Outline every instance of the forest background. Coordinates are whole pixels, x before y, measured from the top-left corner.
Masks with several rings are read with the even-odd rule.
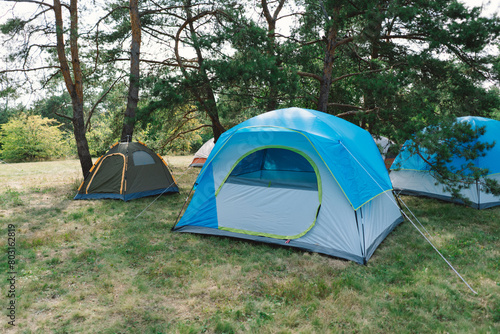
[[[110,145],[119,140],[141,140],[161,154],[191,153],[213,136],[217,139],[222,132],[248,118],[273,109],[294,106],[315,109],[344,118],[379,136],[386,136],[399,145],[424,127],[451,122],[458,116],[472,115],[500,119],[500,60],[499,51],[500,21],[493,6],[486,13],[481,3],[476,6],[452,0],[375,0],[221,1],[213,2],[185,0],[140,1],[136,0],[107,2],[71,0],[67,3],[28,0],[16,1],[1,1],[1,41],[3,56],[0,72],[0,123],[2,127],[0,146],[1,158],[10,161],[28,161],[78,155],[84,176],[92,165],[92,158],[105,152]],[[436,137],[419,138],[419,144],[436,142]]]

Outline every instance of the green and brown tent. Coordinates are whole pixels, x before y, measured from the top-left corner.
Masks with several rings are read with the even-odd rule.
[[[114,144],[107,153],[100,157],[93,166],[85,179],[80,186],[77,194],[74,199],[121,199],[126,201],[142,197],[156,195],[169,192],[179,192],[177,185],[166,164],[162,157],[154,152],[143,143],[139,142],[124,142]]]

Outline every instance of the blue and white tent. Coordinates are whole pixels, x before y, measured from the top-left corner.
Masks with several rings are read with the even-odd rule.
[[[174,226],[173,231],[234,237],[299,248],[364,263],[371,257],[376,248],[384,239],[403,219],[392,193],[392,186],[382,158],[374,141],[369,133],[353,124],[331,115],[316,111],[297,108],[290,108],[268,112],[250,119],[225,132],[219,139],[206,161],[195,183],[195,192],[187,209],[180,221]]]
[[[409,140],[403,146],[400,152],[396,158],[391,168],[390,177],[395,189],[403,194],[412,195],[423,196],[462,203],[460,199],[453,199],[451,193],[446,191],[443,185],[438,183],[430,170],[430,166],[418,154],[411,154],[407,147],[413,143]],[[496,144],[491,150],[487,150],[485,157],[479,157],[473,162],[474,167],[485,168],[490,171],[486,177],[500,182],[500,121],[479,117],[468,116],[457,118],[457,122],[468,122],[473,128],[480,127],[485,127],[485,133],[476,140],[480,142],[491,143],[495,142]],[[473,184],[467,184],[464,179],[464,184],[467,188],[462,189],[460,193],[471,201],[471,205],[476,208],[482,209],[500,205],[500,197],[494,195],[485,191],[484,180],[478,180]],[[466,173],[472,174],[474,172],[467,167],[467,161],[463,158],[456,157],[447,165],[456,170],[462,170]],[[432,160],[432,157],[427,157],[428,160]]]

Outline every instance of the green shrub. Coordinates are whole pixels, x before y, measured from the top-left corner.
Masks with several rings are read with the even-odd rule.
[[[0,152],[2,159],[13,162],[47,160],[49,159],[58,158],[69,155],[70,146],[64,137],[63,133],[59,128],[61,125],[56,120],[42,117],[38,115],[30,116],[22,115],[12,119],[8,122],[1,125],[0,132],[0,140],[2,144],[2,149]]]

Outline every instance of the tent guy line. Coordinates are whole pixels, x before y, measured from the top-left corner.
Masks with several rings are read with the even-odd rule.
[[[427,236],[431,239],[433,239],[431,234],[427,230],[416,216],[412,211],[406,204],[404,201],[402,201],[399,195],[399,192],[396,192],[396,196],[398,199],[405,207],[410,213],[413,217],[419,224],[422,228],[427,234]]]
[[[400,210],[402,214],[415,228],[433,248],[441,257],[447,264],[463,282],[474,294],[478,294],[468,283],[458,272],[453,266],[435,246],[425,235],[417,226],[409,216],[399,206],[391,197],[392,196],[387,195],[387,192],[384,192],[390,199]],[[340,142],[341,144],[354,159],[378,186],[382,189],[382,188],[378,183],[373,177],[359,161],[348,149],[348,148],[344,146],[342,142]],[[395,194],[399,201],[405,204],[405,208],[407,206],[404,202],[399,196]]]
[[[22,170],[15,167],[13,165],[6,162],[2,160],[0,160],[0,162],[5,164],[19,171],[23,171]]]
[[[168,188],[175,184],[176,183],[175,181],[173,182],[161,193],[148,205],[134,218],[136,219],[140,216],[157,200],[168,190]],[[189,166],[186,170],[177,177],[178,180],[190,169],[193,167]],[[187,202],[187,199],[186,200]]]
[[[193,183],[193,185],[190,190],[182,206],[171,230],[172,231],[174,230],[180,218],[182,213],[186,206],[187,201],[188,203],[189,197],[190,197],[195,185],[195,183]]]
[[[478,294],[468,283],[458,272],[452,265],[427,237],[425,235],[416,225],[402,209],[401,211],[402,213],[410,222],[425,239],[441,257],[456,274],[464,283],[474,294]],[[399,196],[397,198],[403,202]]]

